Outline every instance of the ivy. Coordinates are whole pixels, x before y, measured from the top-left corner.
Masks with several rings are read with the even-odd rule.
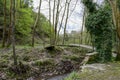
[[[94,41],[91,42],[94,43],[95,48],[96,46],[96,51],[99,52],[98,57],[99,58],[97,58],[99,62],[104,62],[111,61],[112,54],[111,49],[112,51],[112,21],[111,23],[112,19],[111,14],[111,10],[108,5],[106,5],[102,7],[97,10],[94,8],[97,6],[93,5],[90,5],[94,3],[93,2],[89,2],[92,0],[82,0],[85,2],[83,2],[86,7],[89,11],[89,14],[86,19],[85,26],[87,30],[91,35],[92,36],[93,36]],[[90,12],[92,11],[90,11],[91,7],[88,6],[94,6],[92,7],[95,11]]]
[[[87,7],[89,12],[91,13],[96,11],[96,6],[95,8],[96,4],[92,2],[94,0],[82,0],[82,1],[86,7]]]

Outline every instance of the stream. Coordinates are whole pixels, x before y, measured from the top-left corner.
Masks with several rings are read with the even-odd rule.
[[[42,80],[62,80],[66,78],[68,76],[69,76],[70,73],[65,73],[67,74],[63,74],[50,77],[46,79],[42,79]],[[40,77],[36,78],[31,77],[26,80],[41,80],[41,79]]]
[[[48,79],[46,80],[62,80],[68,76],[70,74],[63,74],[61,75],[55,76]]]

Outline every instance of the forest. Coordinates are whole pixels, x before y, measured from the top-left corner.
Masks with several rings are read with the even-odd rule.
[[[120,80],[120,0],[0,0],[0,80]]]

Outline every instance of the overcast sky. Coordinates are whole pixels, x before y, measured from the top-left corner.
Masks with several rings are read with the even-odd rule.
[[[75,31],[80,31],[82,26],[82,22],[83,10],[84,6],[83,5],[80,1],[81,0],[78,0],[75,10],[73,12],[74,5],[75,7],[76,0],[72,0],[72,2],[70,8],[70,15],[72,12],[72,14],[68,20],[67,31],[67,32],[71,33],[70,32],[74,30]],[[41,13],[43,13],[48,19],[49,15],[49,9],[47,0],[42,0]],[[38,10],[39,2],[41,0],[33,0],[34,10],[37,11]],[[66,0],[61,0],[62,2],[61,1],[63,7],[64,4],[64,1]],[[61,20],[63,10],[61,12],[60,18]],[[96,0],[100,3],[100,2],[104,0]],[[53,7],[53,3],[51,3],[51,9]],[[63,33],[63,29],[62,28],[61,33]]]

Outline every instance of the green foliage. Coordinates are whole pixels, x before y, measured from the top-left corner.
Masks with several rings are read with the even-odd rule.
[[[54,28],[52,24],[48,22],[50,21],[41,13],[40,16],[39,20],[38,20],[36,32],[38,33],[40,37],[44,36],[45,37],[50,37],[50,35],[52,35],[54,31],[53,32],[54,29],[52,28]],[[35,15],[35,19],[37,14],[35,13],[34,13]]]
[[[0,2],[0,26],[4,25],[4,1],[2,0]],[[6,19],[7,17],[6,21],[8,22],[7,25],[9,24],[9,2],[11,1],[7,0],[6,0],[7,4],[6,2]]]
[[[27,8],[22,8],[18,10],[17,14],[18,16],[16,20],[16,33],[17,39],[21,40],[27,38],[25,37],[29,37],[31,30],[31,26],[33,23],[33,18],[31,17],[32,15],[32,10]],[[22,37],[22,38],[21,39],[21,37]]]
[[[117,5],[120,11],[120,0],[117,0]]]
[[[97,51],[99,52],[98,56],[98,60],[101,62],[111,61],[111,57],[112,57],[111,53],[112,47],[112,31],[113,33],[112,28],[112,24],[111,11],[110,7],[108,5],[104,5],[106,6],[99,8],[94,14],[94,12],[89,14],[87,18],[86,17],[86,21],[85,25],[90,34],[92,35],[94,40],[93,42],[95,45],[93,46],[95,46]],[[87,7],[88,9],[90,8],[88,7]]]
[[[37,13],[33,12],[33,0],[17,0],[16,3],[16,17],[15,17],[16,19],[15,24],[16,22],[15,29],[15,36],[17,37],[15,37],[17,41],[18,45],[19,43],[24,44],[25,44],[29,42],[30,42],[31,38],[31,34],[32,30],[31,28],[32,28],[35,22],[36,17]],[[36,28],[37,36],[39,36],[41,38],[46,37],[50,37],[50,35],[52,35],[54,30],[52,25],[51,24],[50,22],[49,24],[49,21],[41,12],[39,20],[37,24],[37,30]],[[7,31],[6,33],[8,33],[8,30],[10,29],[8,29],[10,25],[10,0],[5,1],[7,2],[6,11],[6,17]],[[0,0],[0,26],[3,27],[4,25],[4,1],[2,0]],[[0,32],[0,36],[2,36],[2,29]],[[50,24],[51,26],[50,28]],[[5,34],[7,35],[9,34]],[[7,36],[6,37],[7,39]]]
[[[83,4],[87,7],[88,11],[88,12],[92,13],[96,11],[96,4],[92,2],[94,1],[92,0],[82,0]]]
[[[3,2],[4,1],[0,0],[0,11],[1,9],[0,14],[3,14],[3,10],[2,12],[3,6]]]
[[[20,42],[20,41],[25,43],[25,41],[28,41],[28,37],[30,36],[31,28],[32,23],[33,25],[33,20],[34,20],[32,16],[33,12],[31,7],[27,5],[30,5],[31,3],[32,5],[31,0],[25,0],[30,3],[28,4],[24,3],[24,2],[25,1],[21,0],[22,1],[20,4],[20,0],[17,0],[16,3],[16,19],[15,23],[16,21],[15,31],[16,35],[15,33],[17,41]],[[7,29],[7,32],[6,33],[8,33],[9,28],[8,30],[10,23],[10,0],[6,0],[6,21],[7,27],[6,25]],[[4,26],[4,11],[3,8],[4,10],[4,5],[3,0],[1,0],[0,3],[0,26]],[[25,6],[26,4],[27,6],[28,7],[23,7],[23,4]],[[1,32],[0,35],[2,34]],[[5,34],[7,35],[9,34]]]
[[[79,80],[79,76],[77,72],[73,72],[68,76],[70,77],[67,77],[63,80]]]

